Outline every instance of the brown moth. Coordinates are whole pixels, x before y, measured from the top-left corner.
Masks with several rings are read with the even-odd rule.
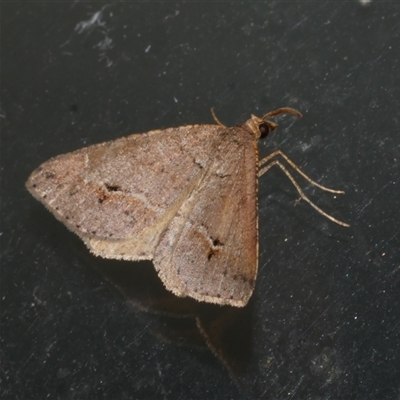
[[[73,152],[55,157],[44,163],[32,173],[26,184],[27,189],[62,222],[82,239],[93,254],[106,258],[130,260],[152,260],[159,276],[167,289],[178,296],[189,296],[199,301],[242,307],[246,305],[253,291],[258,267],[258,210],[257,195],[258,177],[275,165],[279,166],[292,182],[302,198],[329,219],[344,226],[349,226],[324,213],[306,197],[290,173],[276,157],[281,157],[308,181],[322,189],[335,193],[344,193],[323,187],[310,179],[286,156],[278,150],[259,162],[256,142],[278,126],[267,118],[284,113],[302,116],[299,112],[290,108],[281,108],[259,118],[253,115],[245,123],[229,128],[222,125],[214,115],[217,125],[195,125],[151,131],[140,135],[135,134],[115,140],[87,147]]]

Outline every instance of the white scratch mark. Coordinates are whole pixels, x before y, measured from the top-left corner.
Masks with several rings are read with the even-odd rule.
[[[102,20],[103,16],[103,12],[105,8],[111,5],[105,5],[98,11],[93,14],[89,20],[81,21],[76,25],[74,30],[79,34],[80,34],[86,31],[90,34],[94,29],[98,28],[103,35],[105,38],[92,47],[100,50],[99,58],[99,62],[105,60],[106,64],[106,67],[110,67],[114,62],[106,55],[106,51],[111,50],[114,46],[113,40],[108,36],[109,28],[107,28],[105,21]],[[114,14],[110,12],[111,18]]]
[[[166,20],[170,18],[173,18],[179,15],[180,13],[180,11],[178,10],[176,10],[173,16],[172,14],[166,16],[165,19]]]
[[[390,185],[391,182],[389,182],[386,184],[372,196],[370,200],[369,200],[365,203],[364,204],[359,211],[359,215],[361,215],[367,207],[369,207],[374,200],[374,198],[378,196],[386,187]]]
[[[101,10],[93,14],[91,18],[89,20],[80,22],[76,25],[74,30],[78,32],[78,35],[82,33],[86,30],[91,30],[95,28],[97,26],[105,27],[105,22],[102,22],[101,19],[104,8],[104,6]]]
[[[94,48],[98,48],[103,51],[109,50],[110,49],[114,47],[114,44],[112,44],[112,39],[108,37],[106,33],[105,34],[105,38],[96,45],[95,44]]]
[[[148,53],[151,47],[151,45],[150,45],[148,46],[147,46],[146,50],[145,48],[145,53]]]
[[[42,304],[46,305],[46,301],[44,301],[40,300],[36,294],[39,288],[39,286],[34,287],[33,296],[35,300],[38,303],[36,304],[42,305]]]
[[[388,275],[388,277],[394,276],[399,270],[400,272],[400,266],[398,266],[394,268]]]
[[[113,63],[113,61],[108,58],[105,53],[101,53],[99,59],[99,61],[106,60],[106,67],[110,67]]]

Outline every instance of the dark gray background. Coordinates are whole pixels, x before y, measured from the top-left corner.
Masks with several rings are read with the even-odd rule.
[[[399,254],[400,64],[400,6],[393,2],[290,2],[107,3],[63,2],[1,3],[1,205],[1,399],[242,399],[399,399],[399,294],[400,258]],[[312,199],[328,212],[352,225],[347,229],[334,225],[302,202],[293,208],[297,193],[279,169],[260,179],[259,198],[260,234],[260,269],[255,292],[248,306],[239,312],[178,302],[164,294],[150,263],[123,263],[93,258],[79,240],[28,194],[23,185],[32,170],[48,158],[88,145],[136,132],[195,123],[212,123],[209,107],[215,107],[219,118],[229,126],[282,106],[293,106],[305,115],[300,121],[290,116],[279,118],[280,128],[259,145],[262,156],[279,147],[309,175],[325,185],[347,191],[343,197],[325,194],[298,179]],[[210,347],[202,343],[195,323],[219,314],[206,331]],[[124,293],[118,291],[105,271],[119,271]],[[225,345],[240,332],[240,338],[226,350]],[[144,273],[128,279],[126,274]]]

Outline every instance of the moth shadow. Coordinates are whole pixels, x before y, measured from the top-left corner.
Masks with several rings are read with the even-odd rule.
[[[199,302],[191,298],[180,298],[166,290],[158,276],[153,265],[150,261],[126,261],[108,260],[95,257],[85,251],[84,244],[78,243],[83,249],[79,253],[85,256],[85,261],[105,279],[121,292],[127,303],[134,310],[141,320],[147,320],[151,319],[151,323],[146,325],[151,326],[152,334],[161,340],[181,347],[202,350],[209,349],[235,378],[241,375],[252,356],[252,334],[253,308],[251,300],[245,308],[239,308],[228,306],[222,306]],[[207,361],[207,355],[202,359]]]
[[[31,227],[32,238],[42,237],[47,244],[45,247],[57,251],[66,262],[73,265],[79,260],[80,268],[84,265],[88,265],[120,292],[141,320],[151,320],[151,324],[144,324],[151,327],[153,335],[162,340],[175,345],[203,351],[209,349],[235,378],[241,375],[252,356],[253,350],[252,326],[254,306],[251,298],[246,307],[240,308],[202,303],[190,298],[180,298],[167,291],[158,276],[153,265],[150,261],[131,262],[116,260],[108,260],[93,256],[79,238],[67,230],[47,212],[38,206],[27,217],[27,226]],[[199,357],[210,362],[209,358],[199,353]]]

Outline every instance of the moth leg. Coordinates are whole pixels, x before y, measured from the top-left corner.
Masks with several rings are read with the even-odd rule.
[[[339,190],[334,190],[321,185],[314,181],[303,172],[301,170],[296,164],[292,161],[280,150],[277,150],[272,153],[263,159],[259,162],[259,166],[260,170],[258,174],[258,177],[262,176],[269,168],[265,169],[265,167],[261,168],[263,164],[266,164],[270,160],[275,157],[279,155],[297,172],[305,179],[310,183],[315,186],[325,191],[337,194],[343,194],[346,192]]]
[[[220,122],[220,121],[217,117],[214,111],[214,108],[211,108],[211,113],[214,119],[218,125],[224,128],[227,128],[227,126],[226,126]]]
[[[348,224],[338,220],[325,212],[312,202],[304,193],[294,178],[290,173],[279,160],[273,160],[260,171],[259,176],[260,176],[266,172],[272,167],[276,165],[283,171],[290,180],[297,190],[299,194],[301,199],[302,199],[308,203],[318,212],[330,220],[342,226],[347,227],[351,226]]]

